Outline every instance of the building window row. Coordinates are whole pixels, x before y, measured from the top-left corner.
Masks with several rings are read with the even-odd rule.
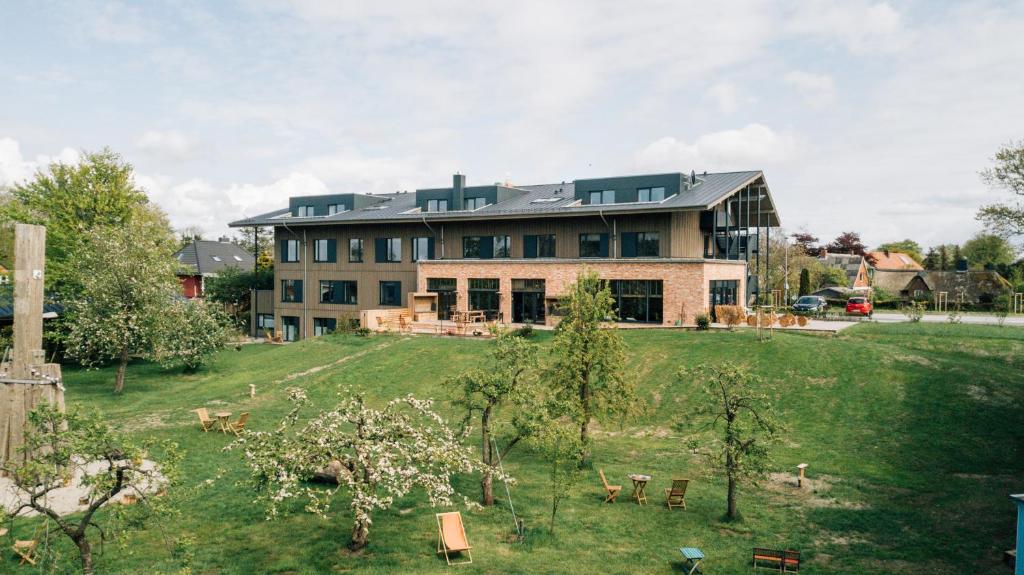
[[[588,204],[595,205],[612,204],[632,201],[631,194],[627,191],[620,195],[616,190],[600,190],[588,192]],[[636,201],[646,203],[663,201],[666,197],[666,191],[665,187],[645,187],[636,189]]]
[[[319,304],[358,305],[358,282],[351,280],[319,280]],[[379,281],[379,304],[385,306],[401,306],[401,281]],[[281,281],[281,302],[288,303],[303,303],[303,280],[285,279]]]

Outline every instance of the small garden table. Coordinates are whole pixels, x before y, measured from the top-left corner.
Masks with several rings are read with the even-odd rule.
[[[216,417],[221,431],[226,434],[230,431],[230,422],[231,412],[217,412],[213,415]]]
[[[700,565],[704,558],[704,556],[701,550],[697,548],[684,547],[679,549],[684,559],[684,569],[687,569],[687,575],[693,575],[694,573],[703,574]]]
[[[632,497],[636,500],[638,504],[645,504],[647,500],[645,493],[646,484],[650,481],[651,477],[650,475],[638,474],[629,474],[628,477],[633,482],[633,492]]]

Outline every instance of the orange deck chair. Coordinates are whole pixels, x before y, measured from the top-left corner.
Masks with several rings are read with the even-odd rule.
[[[436,518],[438,526],[438,533],[437,554],[444,554],[448,565],[472,563],[471,547],[468,542],[460,512],[456,511],[436,514]],[[456,552],[465,553],[469,560],[453,563],[449,555]]]

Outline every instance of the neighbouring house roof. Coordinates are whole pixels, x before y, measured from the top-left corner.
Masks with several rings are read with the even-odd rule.
[[[824,265],[841,269],[845,272],[850,287],[854,286],[862,264],[865,257],[854,254],[837,254],[829,253],[820,259]]]
[[[254,256],[236,244],[229,241],[196,240],[186,245],[175,254],[176,259],[181,263],[182,271],[178,275],[205,275],[216,274],[228,268],[253,269],[255,263]]]
[[[922,266],[907,254],[899,252],[877,251],[867,252],[866,256],[876,270],[923,270]]]
[[[967,299],[976,300],[983,295],[995,295],[1010,288],[1011,284],[996,271],[988,270],[975,270],[963,272],[951,271],[938,271],[929,270],[920,272],[916,275],[931,292],[948,292],[950,299],[962,293]]]
[[[864,294],[863,290],[859,291],[851,288],[839,286],[831,286],[817,290],[809,295],[824,297],[827,300],[831,299],[834,300],[845,299],[854,296],[863,296]]]
[[[873,276],[872,287],[877,290],[881,290],[897,296],[903,291],[912,279],[916,277],[919,272],[915,270],[876,270]]]
[[[303,217],[293,216],[289,207],[229,223],[233,227],[286,225],[320,225],[340,223],[418,221],[447,221],[546,216],[603,215],[705,209],[715,205],[750,184],[758,183],[764,193],[764,204],[760,212],[766,216],[760,225],[779,226],[780,222],[761,170],[723,173],[708,173],[696,175],[694,184],[684,183],[679,193],[659,202],[639,202],[595,205],[581,204],[575,196],[576,182],[506,187],[514,192],[503,200],[472,211],[422,212],[417,208],[415,192],[405,192],[371,195],[374,204],[329,215]],[[690,179],[689,174],[673,173],[660,176]]]

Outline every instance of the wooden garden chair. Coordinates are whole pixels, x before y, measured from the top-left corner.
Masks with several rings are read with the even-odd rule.
[[[437,554],[444,554],[448,565],[472,563],[471,549],[466,536],[460,512],[453,512],[439,513],[435,515],[438,526]],[[468,560],[453,563],[449,555],[456,552],[467,554]]]
[[[40,540],[45,532],[45,524],[40,525],[35,534],[34,539],[28,540],[16,540],[12,546],[14,553],[20,557],[19,565],[23,565],[26,563],[36,566],[35,556],[38,545],[38,540]]]
[[[200,408],[193,410],[199,417],[201,427],[204,432],[207,432],[215,426],[217,420],[210,419],[207,408]]]
[[[604,501],[606,503],[613,503],[622,490],[622,485],[609,485],[604,474],[603,469],[599,469],[599,474],[604,488],[607,494],[607,496]]]
[[[244,412],[240,414],[239,419],[235,422],[229,423],[229,430],[233,432],[237,436],[245,429],[249,416],[249,412]]]
[[[689,481],[689,479],[683,479],[673,478],[671,487],[665,489],[666,499],[666,504],[670,510],[674,507],[680,507],[685,510],[686,506],[685,496]]]

